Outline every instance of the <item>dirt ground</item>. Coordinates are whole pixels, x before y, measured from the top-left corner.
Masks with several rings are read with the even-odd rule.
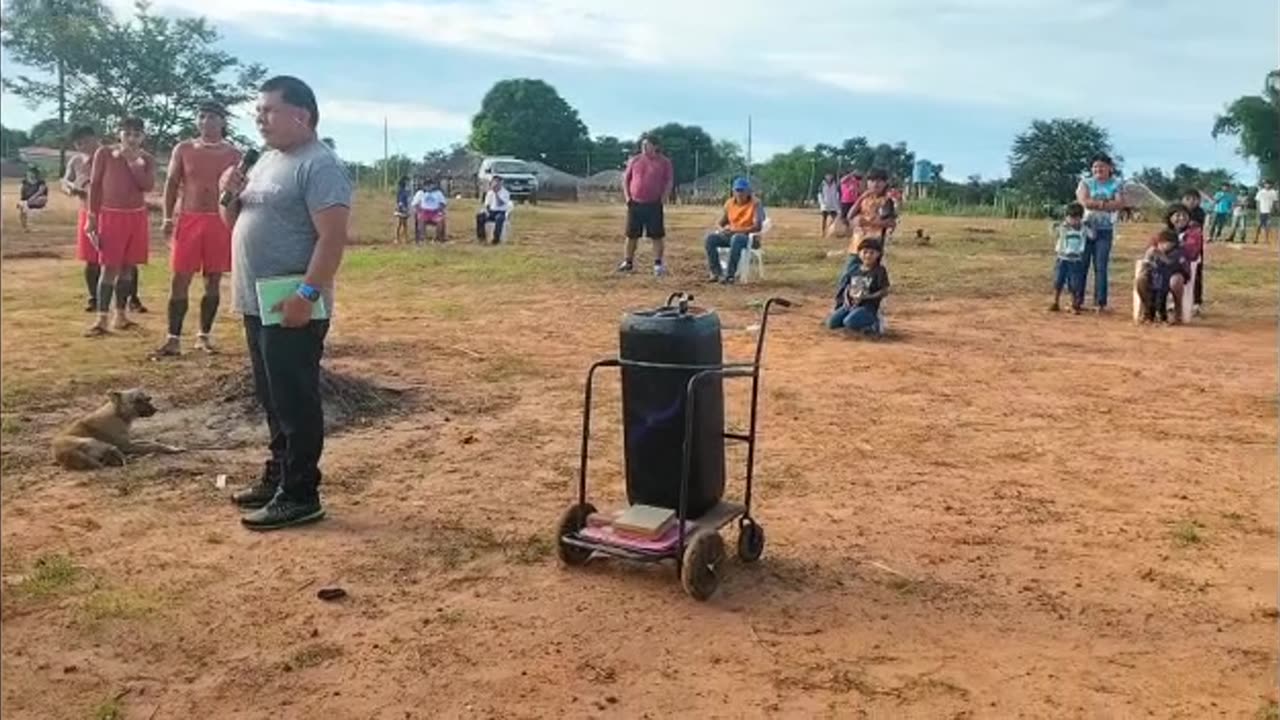
[[[669,278],[616,277],[620,207],[554,205],[519,208],[512,245],[493,249],[465,243],[470,210],[458,209],[449,247],[390,247],[387,203],[368,195],[358,204],[358,244],[345,263],[327,368],[383,387],[384,409],[349,408],[324,457],[326,522],[265,536],[244,531],[225,495],[256,475],[262,456],[260,423],[233,389],[246,364],[236,319],[224,315],[216,332],[224,354],[151,363],[146,352],[162,340],[167,276],[161,239],[143,276],[143,297],[152,309],[139,332],[87,341],[79,267],[71,260],[71,205],[62,199],[22,234],[4,186],[2,443],[3,711],[4,718],[963,718],[1275,718],[1277,607],[1276,247],[1210,247],[1206,317],[1188,328],[1136,327],[1128,320],[1131,262],[1150,227],[1124,226],[1113,266],[1114,315],[1047,314],[1051,246],[1043,223],[908,216],[887,261],[896,291],[887,304],[893,338],[878,343],[845,339],[822,329],[841,244],[817,238],[814,213],[779,209],[767,245],[768,281],[735,288],[702,285],[701,240],[715,209],[672,209]],[[573,495],[584,373],[591,360],[616,352],[619,315],[686,288],[721,313],[728,356],[748,358],[760,299],[777,294],[798,304],[772,318],[766,345],[755,513],[769,536],[763,560],[752,567],[731,559],[720,593],[703,605],[683,595],[671,569],[601,561],[567,571],[554,560],[553,526]],[[95,474],[62,472],[47,460],[50,433],[115,387],[148,387],[163,409],[138,432],[190,445],[190,452]],[[595,408],[591,493],[601,507],[621,500],[618,380],[606,375]],[[729,384],[728,417],[744,421],[747,387]],[[350,593],[338,603],[316,598],[329,585]]]

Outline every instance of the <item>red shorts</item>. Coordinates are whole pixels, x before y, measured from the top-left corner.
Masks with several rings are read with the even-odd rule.
[[[444,218],[445,214],[443,210],[420,210],[418,212],[418,219],[421,224],[439,224]]]
[[[125,265],[142,265],[148,262],[150,233],[148,209],[144,208],[133,210],[119,210],[102,208],[98,216],[98,232],[100,247],[101,265],[108,267],[121,267]]]
[[[226,273],[231,271],[231,233],[217,213],[181,213],[177,219],[173,237],[171,268],[175,273]]]
[[[100,257],[99,252],[93,245],[85,231],[88,214],[86,209],[82,207],[78,210],[76,229],[76,258],[81,261],[95,264],[99,263]]]

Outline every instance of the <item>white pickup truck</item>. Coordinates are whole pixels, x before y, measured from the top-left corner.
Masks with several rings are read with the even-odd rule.
[[[482,198],[494,176],[500,176],[513,201],[536,204],[539,185],[536,169],[524,161],[513,157],[490,156],[482,160],[477,173],[478,195]]]

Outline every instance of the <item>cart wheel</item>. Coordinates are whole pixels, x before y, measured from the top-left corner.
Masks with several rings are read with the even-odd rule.
[[[718,587],[720,580],[720,566],[725,557],[724,539],[716,532],[702,531],[693,536],[686,547],[681,568],[681,579],[683,587],[690,596],[703,602],[712,596]]]
[[[566,566],[578,566],[584,564],[590,556],[593,551],[567,544],[562,541],[562,536],[578,532],[586,526],[586,520],[589,515],[596,512],[596,508],[589,503],[571,505],[561,517],[558,527],[556,537],[557,556]]]
[[[765,534],[762,527],[753,520],[749,519],[744,519],[739,528],[738,543],[738,556],[744,562],[750,563],[758,560],[762,556],[765,544]]]

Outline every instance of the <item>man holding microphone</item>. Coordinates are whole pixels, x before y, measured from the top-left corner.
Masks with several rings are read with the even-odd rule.
[[[223,194],[222,218],[232,230],[234,307],[243,316],[256,393],[267,415],[271,455],[257,484],[234,495],[233,502],[250,511],[241,522],[251,530],[271,530],[320,520],[325,515],[319,497],[324,430],[320,388],[320,362],[333,304],[333,284],[347,241],[352,189],[345,168],[331,150],[316,136],[319,113],[314,93],[301,79],[280,75],[261,85],[256,124],[268,148],[250,170],[244,169],[249,160],[226,170],[219,183]],[[286,297],[265,308],[259,300],[259,282],[283,276],[301,277]]]

